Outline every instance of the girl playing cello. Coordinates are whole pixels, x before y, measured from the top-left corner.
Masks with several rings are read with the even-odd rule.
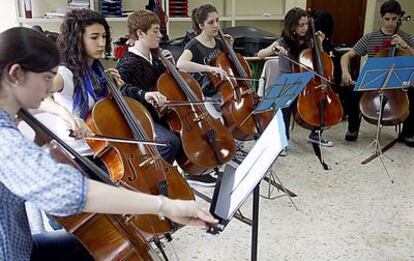
[[[211,84],[208,73],[213,73],[218,75],[223,79],[227,76],[227,72],[219,67],[214,67],[209,65],[216,56],[225,50],[224,43],[216,37],[220,28],[219,23],[219,17],[216,8],[210,4],[206,4],[192,10],[192,26],[197,35],[194,39],[187,43],[184,51],[177,62],[177,67],[181,70],[192,73],[193,77],[198,81],[202,89],[204,95],[207,101],[211,100],[220,96],[217,89]],[[216,118],[220,118],[220,114],[213,109],[208,111]],[[227,39],[232,45],[233,39],[232,37],[227,35]],[[213,106],[218,110],[220,110],[220,103],[218,106]]]
[[[311,37],[309,33],[308,15],[307,15],[306,11],[300,8],[293,8],[287,12],[284,20],[284,24],[281,38],[276,41],[266,48],[259,51],[258,56],[262,58],[272,55],[276,49],[283,54],[279,58],[279,73],[293,73],[293,64],[289,60],[285,58],[285,54],[294,60],[297,60],[301,51],[311,47]],[[289,139],[289,128],[291,113],[296,103],[292,103],[291,106],[282,110],[284,117],[287,138]],[[312,131],[308,138],[312,142],[319,143],[319,139],[316,132]],[[322,139],[319,145],[328,146],[333,146],[332,142],[328,140]],[[322,32],[317,32],[318,36],[323,40],[324,36]]]
[[[10,29],[0,34],[0,53],[5,54],[0,57],[0,133],[0,160],[4,163],[0,165],[0,193],[2,194],[0,208],[0,255],[2,260],[44,260],[48,258],[54,260],[85,260],[88,256],[76,240],[65,234],[51,239],[42,234],[31,237],[24,206],[26,201],[54,215],[67,216],[81,212],[145,214],[157,214],[164,215],[177,223],[202,225],[206,222],[215,223],[214,219],[196,206],[194,201],[175,200],[112,187],[86,178],[75,169],[69,166],[57,163],[44,151],[23,136],[15,126],[14,117],[20,108],[35,109],[53,92],[53,80],[58,71],[57,66],[60,60],[59,53],[55,45],[42,35],[30,29],[20,27]],[[59,250],[50,253],[51,245]],[[74,253],[73,248],[81,249]]]
[[[59,49],[62,56],[62,65],[58,67],[58,72],[54,82],[53,91],[55,92],[54,96],[54,100],[48,98],[41,106],[41,110],[55,114],[64,119],[72,119],[73,124],[70,126],[75,132],[76,140],[68,137],[68,133],[65,125],[58,123],[51,127],[54,131],[80,153],[83,155],[88,156],[93,154],[89,147],[83,139],[78,139],[89,135],[90,131],[84,122],[94,104],[99,100],[106,97],[109,94],[104,75],[105,70],[99,60],[104,53],[110,53],[111,41],[110,29],[104,17],[100,14],[87,9],[73,9],[67,13],[61,26],[61,32],[58,38],[57,43]],[[120,86],[123,83],[118,73],[115,69],[108,69],[107,71]]]

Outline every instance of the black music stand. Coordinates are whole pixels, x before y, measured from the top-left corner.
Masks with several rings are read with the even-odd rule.
[[[361,72],[354,87],[354,91],[378,91],[380,96],[380,109],[378,113],[377,127],[376,136],[369,146],[375,146],[375,152],[372,156],[361,162],[362,164],[366,164],[377,157],[379,157],[382,164],[388,176],[390,177],[383,159],[383,153],[396,143],[393,142],[383,148],[381,147],[380,138],[382,127],[381,123],[383,115],[383,111],[387,103],[387,99],[384,95],[383,91],[389,89],[398,89],[410,87],[414,82],[414,57],[410,56],[401,56],[399,57],[372,58],[368,59]]]
[[[247,155],[237,169],[230,165],[226,165],[224,174],[219,177],[216,184],[210,209],[210,211],[219,221],[219,225],[214,227],[210,227],[208,232],[214,234],[222,232],[234,215],[253,190],[252,246],[251,249],[251,260],[257,261],[259,213],[260,182],[268,171],[282,150],[286,147],[288,142],[285,134],[284,136],[285,128],[282,114],[279,109],[275,116],[257,140],[254,146]],[[252,113],[257,114],[268,110],[274,106],[278,109],[290,106],[297,96],[303,89],[313,76],[312,72],[305,73],[285,74],[280,76],[259,105],[256,108]]]

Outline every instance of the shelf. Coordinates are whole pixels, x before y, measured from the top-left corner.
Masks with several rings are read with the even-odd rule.
[[[261,26],[264,30],[273,30],[274,26],[279,26],[278,21],[283,21],[283,11],[285,8],[287,0],[265,0],[253,2],[249,0],[213,0],[214,4],[218,7],[219,11],[224,15],[219,18],[222,27],[241,25]],[[67,5],[68,0],[31,0],[34,12],[33,14],[34,18],[25,18],[24,13],[24,9],[21,4],[22,0],[15,0],[17,20],[19,24],[33,25],[38,24],[43,26],[47,29],[53,27],[55,31],[56,26],[62,23],[63,18],[44,18],[43,14],[50,12],[56,12],[50,10],[59,10],[63,8]],[[177,17],[170,17],[166,25],[167,31],[171,38],[177,37],[182,35],[189,26],[191,22],[191,17]],[[128,0],[128,5],[122,6],[128,10],[141,9],[148,1],[142,0]],[[119,25],[127,21],[127,17],[107,17],[107,21],[113,25],[116,30],[122,30]],[[189,9],[199,6],[206,1],[195,0],[190,2]],[[169,0],[160,0],[163,4],[164,9],[168,12],[169,8]],[[90,4],[92,10],[97,9],[97,0],[89,0]],[[278,1],[271,8],[270,4],[274,1]]]
[[[61,23],[63,20],[63,18],[27,18],[19,17],[18,20],[19,23],[25,23],[29,24],[34,23]]]
[[[18,20],[19,23],[25,23],[29,24],[36,23],[62,23],[63,19],[64,18],[27,18],[19,17]],[[127,21],[127,17],[106,17],[105,19],[109,22],[125,22]]]
[[[125,22],[127,21],[127,17],[107,17],[104,19],[108,22]]]
[[[238,21],[258,21],[277,21],[282,20],[285,18],[281,15],[272,15],[270,16],[235,16],[235,20]]]
[[[171,22],[191,22],[191,17],[169,17],[168,21]],[[218,19],[221,21],[232,21],[232,17],[230,16],[223,16]]]
[[[168,20],[168,22],[189,22],[191,21],[191,17],[169,17]]]

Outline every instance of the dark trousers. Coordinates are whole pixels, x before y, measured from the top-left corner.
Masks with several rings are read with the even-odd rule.
[[[85,261],[94,260],[93,258],[78,240],[73,235],[68,233],[63,230],[56,231],[36,234],[32,235],[33,245],[32,253],[31,257],[31,261],[53,261],[57,260],[64,261],[69,261],[74,260]]]
[[[290,138],[290,129],[289,131],[290,125],[292,112],[297,104],[295,100],[289,107],[287,107],[282,109],[283,119],[284,119],[286,136],[289,141]],[[313,132],[314,134],[316,130],[311,130],[311,135]]]
[[[347,88],[347,89],[344,93],[345,104],[346,106],[345,110],[347,111],[348,115],[348,132],[358,132],[360,127],[361,119],[361,113],[359,107],[359,102],[363,92],[354,92],[351,88]],[[407,92],[410,104],[409,109],[409,115],[403,123],[403,128],[402,133],[403,137],[410,137],[414,136],[414,88],[409,88]]]
[[[282,112],[285,125],[285,129],[287,140],[291,139],[290,138],[290,124],[292,111],[294,107],[295,105],[296,107],[296,102],[294,102],[288,107],[282,109]]]
[[[160,154],[167,162],[171,164],[174,162],[181,147],[181,143],[180,138],[169,129],[159,124],[154,122],[154,131],[156,135],[156,139],[154,139],[158,142],[164,142],[170,145],[168,146],[163,147],[159,146],[157,147]]]
[[[402,133],[403,137],[413,137],[414,135],[414,88],[412,87],[410,88],[409,88],[407,92],[409,100],[409,115],[403,124],[403,128]]]
[[[361,92],[357,92],[353,91],[353,86],[351,87],[345,87],[345,90],[343,91],[344,107],[345,112],[348,114],[348,132],[359,132],[360,125],[361,121],[361,113],[359,107],[359,105],[360,99],[363,93]]]

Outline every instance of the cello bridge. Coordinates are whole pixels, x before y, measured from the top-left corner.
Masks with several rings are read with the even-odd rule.
[[[327,85],[322,83],[322,84],[319,85],[314,87],[316,89],[321,89],[322,93],[323,92],[327,89]]]
[[[133,215],[129,214],[124,214],[123,217],[125,223],[129,223],[133,217]]]
[[[198,122],[203,120],[208,116],[206,115],[208,114],[204,113],[202,114],[201,114],[193,119],[194,122]]]
[[[241,93],[241,96],[248,95],[254,93],[254,90],[251,88],[249,88],[249,89]]]
[[[152,156],[148,158],[139,164],[139,167],[142,167],[146,165],[150,165],[154,164],[155,161],[160,159],[160,155],[156,155]]]

